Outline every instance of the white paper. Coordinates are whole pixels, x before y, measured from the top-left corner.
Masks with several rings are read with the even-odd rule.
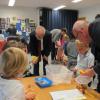
[[[87,98],[77,89],[73,89],[71,90],[66,90],[60,91],[50,92],[51,96],[52,96],[53,100],[82,100]]]

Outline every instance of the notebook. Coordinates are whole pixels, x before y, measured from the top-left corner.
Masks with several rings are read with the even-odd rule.
[[[66,90],[60,91],[50,92],[51,97],[52,95],[53,100],[86,100],[86,97],[77,89],[74,89],[70,90]]]

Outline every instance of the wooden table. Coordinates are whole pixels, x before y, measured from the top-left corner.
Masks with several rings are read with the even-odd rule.
[[[64,84],[56,85],[46,88],[41,88],[36,85],[34,81],[34,77],[27,77],[29,78],[25,78],[21,79],[21,82],[24,84],[25,88],[31,87],[31,88],[34,92],[35,95],[36,93],[36,99],[34,100],[52,100],[52,98],[49,93],[50,92],[61,90],[75,89],[76,87],[76,83],[77,82],[73,81],[69,84]],[[89,88],[85,90],[85,95],[87,98],[87,100],[100,100],[100,94]]]

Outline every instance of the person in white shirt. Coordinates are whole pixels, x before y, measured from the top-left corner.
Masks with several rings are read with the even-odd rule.
[[[26,67],[28,64],[28,58],[26,53],[22,50],[18,48],[13,47],[9,47],[9,48],[4,50],[0,56],[0,100],[33,100],[35,96],[33,96],[35,95],[29,92],[26,93],[24,90],[24,87],[18,79],[18,78],[22,76],[25,71]]]
[[[78,41],[80,40],[76,40],[77,52],[78,50],[77,64],[75,68],[75,70],[79,71],[80,70],[84,70],[92,68],[94,65],[94,60],[95,60],[94,56],[91,52],[91,50],[88,45],[84,44],[85,43]]]
[[[25,96],[24,89],[23,85],[17,80],[11,79],[13,80],[8,80],[1,77],[0,78],[0,100],[25,100]]]

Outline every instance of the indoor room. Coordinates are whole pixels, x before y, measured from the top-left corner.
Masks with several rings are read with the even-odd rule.
[[[100,0],[0,0],[0,100],[100,100],[100,42],[99,44],[100,38]]]

